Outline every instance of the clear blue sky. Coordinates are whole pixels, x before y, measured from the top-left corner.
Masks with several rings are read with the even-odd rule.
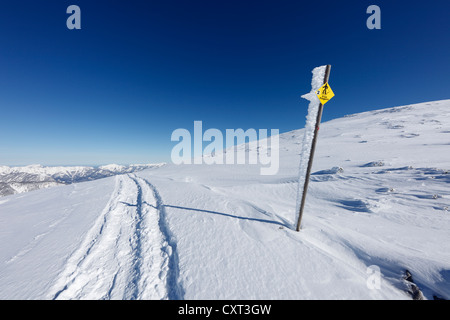
[[[204,128],[233,129],[278,129],[285,132],[303,127],[308,102],[299,97],[310,90],[311,70],[318,65],[332,64],[330,83],[337,97],[326,105],[323,121],[349,114],[388,107],[449,98],[450,48],[448,15],[450,11],[450,1],[274,1],[257,0],[99,1],[70,0],[26,1],[2,2],[0,13],[0,165],[63,164],[147,163],[170,160],[170,152],[175,143],[170,141],[171,132],[179,127],[192,130],[194,120],[202,120]],[[74,3],[81,8],[81,30],[69,30],[66,26],[66,8]],[[381,30],[368,30],[366,9],[371,3],[381,7]]]

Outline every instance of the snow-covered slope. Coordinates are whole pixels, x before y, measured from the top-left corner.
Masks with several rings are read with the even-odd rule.
[[[276,176],[261,176],[258,165],[170,165],[95,181],[0,198],[0,242],[4,244],[0,249],[0,299],[29,299],[411,299],[412,284],[404,280],[407,269],[426,299],[450,298],[450,173],[450,100],[446,100],[362,113],[322,123],[301,232],[293,231],[297,190],[299,153],[303,129],[280,135],[280,170]],[[239,148],[256,148],[254,143]]]

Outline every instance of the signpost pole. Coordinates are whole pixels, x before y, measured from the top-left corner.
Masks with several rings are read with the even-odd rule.
[[[317,141],[319,128],[323,111],[323,105],[324,104],[320,103],[317,115],[315,128],[314,133],[313,141],[311,147],[310,155],[306,175],[303,190],[302,198],[299,210],[297,226],[296,231],[300,231],[301,223],[302,218],[305,204],[307,191],[309,182],[312,165]],[[323,84],[328,83],[331,69],[331,65],[327,65]]]

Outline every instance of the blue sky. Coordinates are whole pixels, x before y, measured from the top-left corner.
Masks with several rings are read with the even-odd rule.
[[[37,163],[52,165],[127,163],[144,163],[170,161],[170,152],[175,143],[170,141],[171,132],[179,127],[193,130],[194,120],[203,120],[203,128],[234,129],[279,129],[281,133],[303,127],[308,103],[299,97],[310,90],[311,70],[318,65],[332,64],[330,83],[336,97],[326,105],[323,116],[324,121],[350,114],[375,109],[449,98],[450,47],[448,21],[449,1],[323,1],[319,2],[246,0],[212,1],[89,1],[79,0],[21,1],[4,2],[0,11],[0,165],[23,165]],[[381,30],[366,29],[366,8],[374,3],[381,8]],[[81,8],[81,30],[70,30],[66,28],[67,6],[75,4]]]

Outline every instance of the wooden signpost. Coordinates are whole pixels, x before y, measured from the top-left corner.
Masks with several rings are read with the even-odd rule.
[[[307,170],[303,190],[302,197],[299,210],[297,226],[296,231],[300,231],[301,223],[302,218],[305,204],[307,191],[309,182],[310,176],[318,135],[319,128],[323,111],[324,104],[328,102],[334,95],[328,83],[331,69],[331,65],[327,65],[324,78],[323,85],[316,93],[320,101],[320,103],[317,115],[314,133]]]

